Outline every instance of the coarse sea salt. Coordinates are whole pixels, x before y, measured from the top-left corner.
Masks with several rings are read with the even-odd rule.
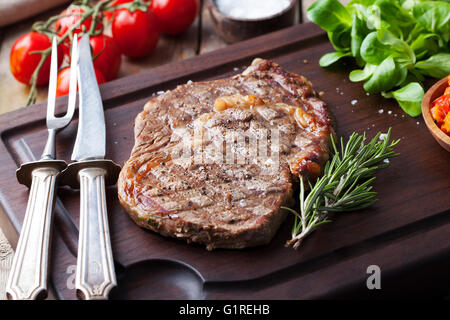
[[[351,103],[352,105],[356,105],[358,102],[358,100],[354,99],[356,100],[352,100]]]
[[[220,11],[232,17],[240,19],[255,19],[268,17],[276,14],[284,10],[292,3],[288,0],[263,0],[265,1],[257,0],[216,0],[216,3],[219,10]]]

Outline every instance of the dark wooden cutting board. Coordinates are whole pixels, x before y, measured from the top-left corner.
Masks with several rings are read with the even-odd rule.
[[[319,57],[332,50],[325,33],[312,24],[300,25],[190,59],[162,66],[105,84],[101,88],[105,111],[107,131],[107,157],[121,164],[127,159],[133,144],[133,120],[151,96],[186,82],[222,78],[241,72],[256,57],[272,59],[287,70],[301,74],[311,80],[316,90],[325,92],[324,98],[337,119],[338,134],[347,137],[352,131],[366,132],[370,138],[378,131],[385,132],[392,126],[393,137],[402,139],[397,150],[402,155],[393,159],[389,168],[379,172],[374,185],[380,201],[368,210],[334,216],[333,223],[325,225],[306,239],[298,251],[283,246],[289,238],[292,218],[288,218],[269,245],[245,250],[217,250],[209,253],[203,247],[165,238],[136,226],[118,203],[115,186],[107,190],[112,244],[119,284],[111,298],[164,299],[176,298],[199,299],[207,298],[236,299],[255,298],[284,299],[341,297],[354,295],[365,296],[396,294],[401,291],[405,294],[425,294],[425,289],[432,288],[435,295],[450,290],[448,268],[450,261],[450,155],[433,140],[421,118],[409,118],[394,102],[377,95],[366,95],[360,83],[352,83],[347,79],[350,66],[342,65],[333,69],[323,69],[318,66]],[[0,201],[15,227],[20,231],[28,195],[27,189],[16,182],[15,171],[19,164],[27,160],[27,149],[38,156],[46,141],[45,118],[46,105],[39,104],[0,116],[1,137],[0,154]],[[62,187],[58,194],[67,211],[57,209],[53,236],[51,282],[60,298],[75,299],[73,283],[76,260],[77,229],[79,214],[79,193]],[[77,118],[57,138],[57,153],[60,158],[69,161],[77,129]],[[377,293],[366,289],[367,269],[368,265],[379,265],[382,276],[382,290]],[[57,99],[58,110],[63,110],[65,99]]]

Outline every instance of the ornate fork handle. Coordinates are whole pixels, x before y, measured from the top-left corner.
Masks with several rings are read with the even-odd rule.
[[[11,271],[6,288],[8,299],[25,300],[44,299],[47,295],[48,255],[49,257],[50,232],[53,214],[53,210],[57,180],[60,173],[66,166],[65,161],[38,161],[24,164],[17,172],[18,181],[30,187],[30,192],[23,225],[13,262]]]

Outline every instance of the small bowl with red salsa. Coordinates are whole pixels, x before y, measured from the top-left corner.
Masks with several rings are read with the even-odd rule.
[[[427,126],[432,135],[443,148],[450,152],[450,75],[438,82],[427,91],[422,102],[422,115]]]

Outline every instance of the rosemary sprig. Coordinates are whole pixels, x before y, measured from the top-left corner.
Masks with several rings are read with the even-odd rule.
[[[305,181],[300,177],[300,213],[290,208],[282,207],[295,215],[294,225],[292,229],[292,239],[286,242],[286,246],[293,245],[294,248],[298,248],[305,237],[322,224],[332,222],[328,218],[329,212],[342,212],[358,210],[368,207],[377,201],[375,192],[373,192],[371,184],[375,179],[374,174],[377,169],[385,168],[390,164],[387,159],[399,155],[394,152],[394,147],[400,140],[390,142],[391,128],[383,138],[379,132],[370,142],[366,143],[366,134],[360,135],[354,132],[349,138],[346,144],[341,137],[340,150],[332,138],[333,153],[332,158],[326,163],[323,176],[316,181],[313,185],[308,181],[310,192],[306,195]]]

